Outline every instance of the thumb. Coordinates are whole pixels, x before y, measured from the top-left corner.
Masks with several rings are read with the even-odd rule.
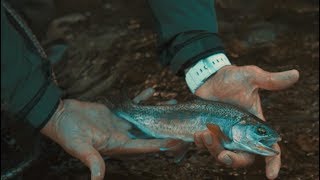
[[[284,89],[291,86],[292,85],[299,80],[299,72],[296,70],[292,70],[281,72],[272,73],[261,70],[256,76],[256,77],[254,80],[255,84],[260,88],[268,90],[279,90]]]
[[[80,160],[90,169],[91,173],[91,180],[103,180],[105,173],[105,163],[103,159],[100,154],[95,148],[88,144],[84,144],[78,146],[80,150],[74,153],[74,156]]]

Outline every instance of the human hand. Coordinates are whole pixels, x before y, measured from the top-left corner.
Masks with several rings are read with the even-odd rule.
[[[236,66],[230,65],[222,68],[213,76],[204,83],[201,87],[196,90],[195,94],[203,99],[221,101],[241,106],[263,120],[265,120],[262,110],[260,98],[258,92],[259,89],[274,90],[279,90],[284,89],[294,84],[299,79],[299,72],[295,70],[273,73],[267,72],[256,66]],[[254,155],[243,152],[237,152],[237,153],[225,150],[221,145],[217,137],[208,130],[195,133],[195,142],[198,147],[207,147],[210,152],[218,161],[231,167],[236,168],[247,166],[254,162]],[[268,179],[275,179],[278,175],[281,164],[281,153],[272,157],[265,157],[266,165],[266,175]],[[280,152],[280,148],[278,144],[274,144],[273,147],[276,151]]]
[[[129,123],[116,117],[106,106],[96,103],[83,102],[75,100],[63,100],[54,114],[41,132],[59,144],[66,152],[82,161],[86,166],[90,168],[92,180],[102,180],[105,173],[105,163],[100,154],[111,156],[113,155],[141,153],[155,152],[159,152],[161,148],[167,148],[168,149],[177,147],[180,141],[176,140],[136,139],[131,139],[128,135],[128,130],[132,127]],[[147,97],[142,94],[134,99],[134,102],[138,102]]]

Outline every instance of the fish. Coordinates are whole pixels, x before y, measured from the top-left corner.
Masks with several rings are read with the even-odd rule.
[[[136,104],[129,100],[123,101],[119,103],[108,106],[113,113],[119,117],[135,125],[142,132],[154,138],[161,139],[171,138],[172,139],[178,139],[188,143],[194,142],[194,133],[208,129],[213,133],[217,135],[223,147],[228,150],[247,152],[264,156],[274,156],[280,153],[271,147],[271,146],[281,140],[280,135],[266,122],[244,109],[240,107],[231,104],[218,101],[212,101],[200,99],[197,99],[189,102],[174,104],[176,105],[144,105]]]

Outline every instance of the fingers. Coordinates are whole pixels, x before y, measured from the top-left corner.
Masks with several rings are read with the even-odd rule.
[[[80,149],[71,154],[75,155],[74,156],[80,160],[90,169],[91,173],[91,180],[103,180],[105,173],[105,163],[99,152],[89,144],[82,144],[84,145],[79,145],[77,149]]]
[[[281,165],[281,151],[279,146],[280,145],[277,144],[273,145],[273,147],[276,151],[280,152],[278,155],[270,157],[266,157],[265,162],[266,160],[266,175],[268,179],[275,179],[278,175]]]
[[[152,96],[154,94],[155,90],[152,88],[148,88],[144,90],[133,99],[133,102],[137,104],[141,102],[142,101],[146,100]]]
[[[165,104],[170,105],[174,105],[178,103],[177,100],[173,99],[166,101]]]
[[[181,140],[163,139],[129,139],[119,147],[115,148],[112,150],[114,154],[135,154],[146,153],[164,151],[171,150],[175,150],[177,147],[183,143]]]
[[[124,130],[128,130],[132,128],[132,125],[128,122],[127,121],[122,119],[118,119],[117,126],[120,128],[118,129]]]
[[[224,149],[221,144],[217,136],[209,131],[210,130],[204,130],[206,131],[197,132],[194,134],[195,144],[199,147],[205,147],[209,150],[210,154],[217,158],[218,154],[224,150]]]
[[[173,105],[177,104],[177,100],[173,99],[166,101],[157,103],[157,105]]]
[[[254,161],[255,157],[254,155],[243,152],[237,152],[237,153],[225,150],[219,154],[217,159],[221,162],[233,168],[238,168],[245,167],[252,164]]]
[[[194,135],[194,141],[197,147],[203,148],[205,147],[209,150],[210,154],[214,156],[216,160],[228,166],[235,168],[244,167],[249,165],[253,163],[254,161],[254,156],[250,154],[242,152],[235,153],[230,151],[225,150],[221,144],[217,136],[209,131],[210,130],[204,130],[206,131],[196,132]]]
[[[119,130],[120,132],[125,133],[130,129],[132,128],[132,125],[127,121],[123,119],[121,119],[115,116],[113,119],[112,118],[114,128]]]
[[[259,71],[258,69],[256,76],[255,74],[254,80],[253,80],[258,87],[263,89],[270,90],[279,90],[284,89],[291,86],[292,85],[299,80],[299,72],[296,70],[292,70],[281,72],[272,73],[264,71],[265,70],[260,69]]]
[[[199,148],[205,148],[205,146],[203,142],[202,137],[201,136],[203,132],[204,134],[204,131],[200,132],[196,132],[194,135],[194,141],[195,145]]]

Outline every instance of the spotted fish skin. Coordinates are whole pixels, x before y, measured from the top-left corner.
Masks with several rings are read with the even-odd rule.
[[[235,150],[241,150],[263,155],[275,154],[276,152],[263,153],[255,147],[252,146],[257,146],[254,141],[261,143],[267,149],[279,139],[279,135],[267,124],[259,118],[236,106],[229,104],[215,101],[199,100],[173,105],[161,105],[157,106],[143,105],[138,105],[127,101],[114,106],[111,109],[116,115],[132,123],[146,134],[155,138],[167,138],[180,139],[187,142],[194,142],[194,132],[206,130],[208,124],[212,124],[218,126],[223,134],[231,140],[231,142],[222,142],[222,143],[226,149]],[[257,128],[263,129],[268,135],[259,136],[257,132]],[[252,150],[256,148],[258,150]]]

